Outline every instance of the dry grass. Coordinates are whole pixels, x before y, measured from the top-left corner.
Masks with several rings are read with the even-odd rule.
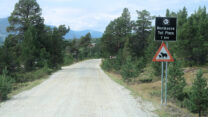
[[[127,83],[123,81],[121,75],[118,74],[113,72],[107,72],[108,75],[115,81],[132,91],[133,95],[135,96],[139,96],[143,98],[145,100],[151,101],[153,104],[157,106],[160,105],[161,101],[160,99],[161,95],[161,84],[160,77],[157,77],[152,74],[152,68],[149,66],[147,66],[144,70],[144,72],[140,74],[141,75],[137,78],[136,77],[135,83]],[[191,114],[187,109],[179,107],[177,103],[181,103],[179,102],[174,102],[174,100],[168,100],[167,106],[159,106],[160,108],[156,111],[160,117],[178,117],[185,116],[192,117],[198,116],[195,114]],[[202,69],[205,78],[208,79],[208,67],[194,67],[190,68],[184,68],[184,77],[188,85],[188,87],[191,87],[192,82],[193,82],[197,72],[200,69]],[[142,83],[137,79],[143,78],[150,78],[150,77],[154,80],[150,83]]]
[[[8,98],[12,98],[11,97],[20,93],[27,90],[31,89],[36,86],[40,84],[48,78],[48,75],[45,75],[45,76],[39,79],[37,79],[33,81],[22,83],[17,83],[13,85],[15,85],[11,93],[8,94]]]
[[[204,75],[203,75],[208,81],[208,67],[187,67],[189,68],[185,68],[184,71],[184,77],[186,80],[186,84],[187,82],[188,86],[192,86],[191,85],[193,82],[196,76],[197,72],[201,69],[203,71]]]

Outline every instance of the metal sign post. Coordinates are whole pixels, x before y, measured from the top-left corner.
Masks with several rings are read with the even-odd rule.
[[[163,71],[164,67],[163,66],[164,62],[161,62],[162,66],[161,64],[162,68],[161,75],[161,104],[163,104],[163,74],[164,76]]]
[[[165,80],[165,106],[167,103],[167,80],[168,66],[168,62],[166,62],[166,67]],[[168,42],[166,42],[167,47],[168,49]]]
[[[160,47],[157,52],[153,58],[153,60],[151,61],[157,62],[161,62],[162,65],[160,66],[162,66],[161,71],[161,103],[162,105],[164,101],[166,106],[167,102],[167,83],[168,79],[167,81],[168,66],[168,62],[173,62],[174,60],[170,53],[169,52],[167,47],[163,41]],[[164,78],[164,61],[166,64],[165,79]],[[164,80],[165,82],[165,89],[162,87],[164,87]],[[167,41],[166,44],[168,45]],[[165,93],[164,91],[165,90]]]
[[[163,104],[163,100],[165,102],[165,106],[167,103],[167,86],[168,78],[167,80],[168,68],[168,62],[173,62],[174,60],[170,53],[169,54],[168,47],[168,43],[167,41],[176,41],[177,25],[177,18],[171,17],[156,17],[155,24],[155,40],[158,41],[162,41],[162,43],[160,47],[154,57],[152,61],[157,62],[161,62],[162,66],[161,75],[161,104]],[[165,78],[164,80],[164,62],[166,63]],[[165,79],[165,97],[164,96],[163,93],[164,81]],[[166,45],[165,45],[164,41],[166,41]],[[163,99],[163,98],[166,98],[164,100]]]

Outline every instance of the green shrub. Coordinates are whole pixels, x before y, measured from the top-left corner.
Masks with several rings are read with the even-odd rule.
[[[161,62],[152,62],[152,64],[151,65],[154,70],[154,72],[153,72],[155,76],[160,76],[161,74]],[[165,64],[164,65],[165,67]]]
[[[145,68],[146,64],[145,59],[142,57],[141,57],[137,59],[135,63],[139,72],[143,72],[141,71]]]
[[[121,71],[122,79],[123,77],[124,81],[128,81],[126,82],[132,81],[138,74],[137,64],[136,66],[135,62],[131,61],[131,59],[129,58],[127,58],[126,62],[123,66],[122,64]]]
[[[3,100],[7,99],[7,94],[11,92],[12,88],[12,85],[13,81],[8,75],[7,77],[7,73],[8,73],[6,69],[5,70],[4,68],[3,73],[4,74],[0,75],[0,101]]]
[[[180,62],[175,59],[175,62],[171,62],[169,65],[168,78],[168,92],[169,92],[168,94],[173,98],[177,99],[181,101],[184,99],[184,94],[183,90],[186,85],[185,78],[184,80],[183,74],[184,76],[183,69],[181,67],[181,62]]]
[[[72,56],[70,55],[65,55],[64,58],[64,63],[62,64],[66,65],[70,65],[73,64],[74,61]]]
[[[121,68],[124,61],[124,60],[121,55],[122,54],[118,54],[115,59],[110,59],[111,61],[112,68],[117,71],[119,71]]]
[[[109,71],[112,70],[112,66],[110,60],[111,59],[106,59],[102,60],[102,62],[101,67],[105,70]]]
[[[40,69],[34,71],[22,73],[18,73],[16,74],[16,78],[15,79],[17,83],[21,83],[25,82],[34,81],[34,80],[39,79],[45,76],[45,75],[49,75],[52,71],[53,73],[53,70],[47,67],[47,63],[45,66],[44,64],[44,67]]]
[[[206,79],[203,76],[203,72],[200,70],[197,74],[195,79],[193,83],[187,99],[185,99],[185,102],[184,102],[186,106],[189,110],[193,112],[197,112],[199,115],[199,117],[201,117],[203,111],[206,111],[208,107],[208,90],[207,86],[208,87]]]
[[[141,81],[143,83],[148,83],[152,82],[152,78],[142,78],[144,79],[139,79],[139,81]]]

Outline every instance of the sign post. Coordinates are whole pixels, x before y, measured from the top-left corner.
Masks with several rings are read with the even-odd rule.
[[[165,75],[166,73],[165,78],[165,106],[167,103],[167,76],[168,66],[168,62],[166,62],[166,71]],[[166,42],[167,47],[168,49],[168,42]]]
[[[176,27],[177,19],[172,17],[156,17],[155,24],[155,40],[158,41],[162,41],[162,43],[160,47],[157,52],[153,58],[153,61],[156,62],[162,62],[161,79],[161,104],[163,104],[163,100],[164,102],[165,101],[165,106],[167,103],[167,84],[168,78],[167,80],[168,68],[168,62],[173,62],[174,60],[170,53],[169,54],[168,47],[168,41],[176,41],[176,32],[177,34]],[[165,100],[164,101],[163,98],[163,94],[164,78],[164,62],[166,62],[165,79]],[[166,41],[166,46],[164,42],[164,41]]]
[[[164,66],[164,62],[161,62],[162,66],[161,77],[161,104],[163,104],[163,83],[164,85],[163,80],[163,76],[164,72],[163,74],[164,69],[163,64]]]

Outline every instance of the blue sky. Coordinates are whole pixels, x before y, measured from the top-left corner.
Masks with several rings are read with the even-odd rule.
[[[79,30],[90,29],[99,31],[103,32],[110,21],[120,16],[122,11],[125,7],[130,10],[132,19],[135,20],[137,16],[136,10],[141,10],[145,9],[150,11],[151,15],[157,15],[164,16],[167,8],[168,8],[172,11],[178,11],[185,6],[187,7],[189,14],[193,13],[200,6],[206,6],[208,10],[208,0],[37,0],[37,1],[42,9],[42,15],[44,18],[46,24],[53,25],[57,26],[61,24],[69,25],[72,30]],[[0,0],[0,18],[8,17],[13,10],[15,4],[19,0]]]

